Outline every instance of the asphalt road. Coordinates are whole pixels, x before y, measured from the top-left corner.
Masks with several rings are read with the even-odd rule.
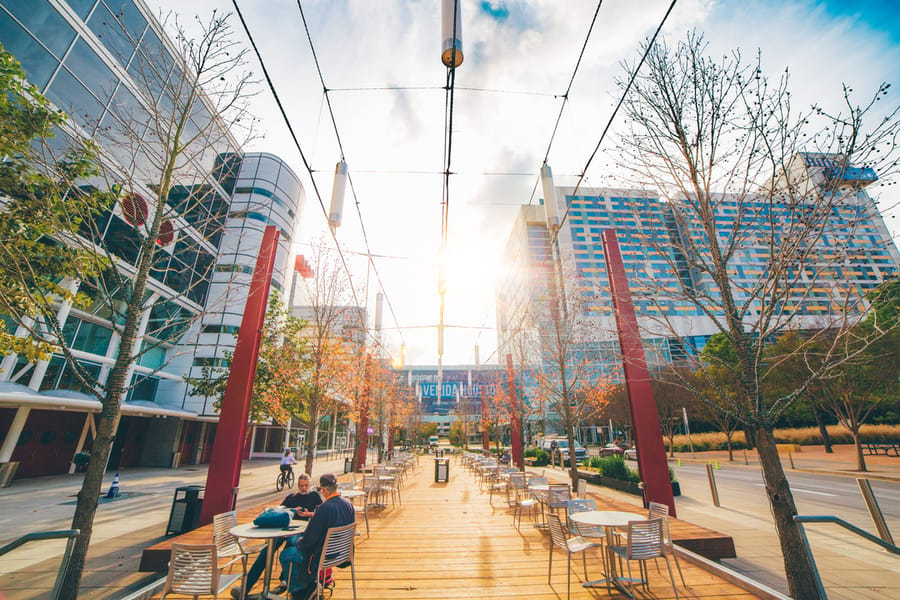
[[[721,507],[714,507],[705,464],[691,463],[674,468],[683,493],[676,503],[679,518],[723,532],[734,537],[738,558],[721,561],[733,569],[784,593],[788,592],[784,574],[784,565],[759,466],[744,466],[742,461],[722,464],[714,471]],[[815,559],[830,600],[893,599],[900,597],[900,557],[884,551],[876,545],[833,524],[811,524],[806,527]],[[854,478],[787,470],[799,514],[805,515],[835,515],[877,536],[876,530]],[[900,541],[900,483],[871,480],[873,491],[896,542]]]
[[[832,515],[837,516],[873,533],[877,534],[855,478],[788,471],[788,477],[799,513],[803,515]],[[759,501],[762,515],[769,514],[762,475],[758,467],[728,466],[714,472],[721,504],[727,505],[730,500],[740,498],[743,505],[748,497]],[[900,483],[871,480],[871,486],[889,527],[900,539]],[[695,464],[685,464],[676,468],[684,499],[708,500],[711,506],[711,494],[705,465]]]

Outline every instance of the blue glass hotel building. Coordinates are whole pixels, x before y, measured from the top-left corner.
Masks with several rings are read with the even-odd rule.
[[[516,338],[524,331],[536,329],[542,315],[548,315],[554,284],[554,257],[558,253],[568,308],[587,335],[570,349],[579,358],[589,357],[596,372],[621,381],[621,364],[601,235],[608,228],[616,231],[650,367],[686,360],[700,352],[711,335],[719,331],[713,319],[722,317],[715,283],[691,265],[708,259],[709,242],[705,230],[689,208],[690,198],[684,196],[665,199],[653,190],[580,188],[575,196],[572,188],[558,187],[559,214],[569,211],[558,237],[558,250],[552,249],[543,205],[522,206],[505,248],[506,276],[497,286],[497,325],[501,355],[516,353]],[[866,187],[878,178],[872,169],[847,166],[834,155],[799,153],[771,185],[799,187],[800,209],[776,192],[741,195],[718,194],[714,199],[714,227],[719,243],[737,246],[727,265],[737,302],[747,304],[745,323],[750,331],[758,328],[759,292],[756,287],[766,276],[770,265],[768,237],[789,237],[800,219],[814,215],[827,223],[821,236],[805,252],[802,272],[788,272],[784,278],[792,288],[781,293],[777,329],[816,330],[861,313],[867,292],[898,273],[900,255]],[[532,353],[531,367],[541,369],[539,353]],[[710,315],[699,307],[693,298],[703,298]],[[840,202],[831,202],[833,194],[840,194]]]

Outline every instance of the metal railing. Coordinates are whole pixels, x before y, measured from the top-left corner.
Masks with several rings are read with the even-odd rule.
[[[77,529],[64,530],[39,532],[29,533],[8,543],[0,548],[0,557],[17,548],[29,542],[34,541],[54,539],[67,539],[66,546],[57,576],[50,596],[50,600],[56,600],[59,596],[60,588],[63,576],[67,569],[74,545],[75,539],[81,532]]]
[[[795,515],[793,518],[800,526],[801,537],[812,566],[813,573],[820,596],[823,600],[827,600],[827,596],[820,576],[815,561],[811,546],[807,537],[804,525],[806,523],[833,523],[838,525],[880,546],[886,550],[894,554],[900,555],[900,547],[887,542],[872,534],[844,520],[834,516],[809,516]]]

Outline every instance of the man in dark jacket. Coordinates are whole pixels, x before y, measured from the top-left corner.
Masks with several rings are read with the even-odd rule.
[[[300,473],[297,477],[297,492],[289,494],[281,503],[283,507],[293,509],[293,519],[308,521],[313,515],[315,510],[322,502],[321,496],[314,490],[310,490],[310,479],[308,474]],[[255,598],[249,593],[264,571],[266,563],[267,549],[263,547],[248,572],[246,583],[246,590],[249,598]],[[287,588],[284,582],[287,571],[283,571],[280,577],[282,584],[276,587],[272,591],[277,594],[283,593]],[[241,586],[231,588],[231,596],[233,600],[241,600]],[[285,540],[280,538],[274,542],[273,550],[277,550]],[[286,540],[288,545],[293,545],[300,536],[292,536]]]
[[[319,491],[325,501],[317,507],[302,536],[295,545],[286,547],[281,553],[280,560],[283,568],[290,571],[289,590],[294,600],[306,600],[315,589],[318,575],[318,565],[328,528],[348,525],[355,522],[355,511],[352,504],[338,494],[336,477],[328,472],[321,476],[319,482]]]

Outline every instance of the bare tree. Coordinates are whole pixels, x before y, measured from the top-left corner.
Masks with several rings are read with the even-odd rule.
[[[651,382],[658,415],[663,435],[669,442],[670,456],[674,456],[674,437],[678,432],[682,422],[683,409],[691,405],[694,399],[692,391],[684,386],[682,380],[692,378],[692,371],[685,367],[677,368],[679,372],[675,372],[676,366],[654,376]]]
[[[109,318],[119,347],[112,364],[98,372],[82,362],[64,332],[62,320],[57,318],[58,302],[42,306],[37,312],[40,331],[32,329],[30,334],[52,339],[85,390],[102,401],[90,460],[77,500],[71,528],[80,530],[62,586],[61,598],[76,599],[90,540],[104,472],[120,418],[120,404],[130,386],[137,362],[142,355],[180,338],[203,310],[208,281],[229,206],[207,178],[217,167],[219,177],[227,177],[234,163],[226,158],[239,149],[228,128],[242,119],[251,124],[245,108],[249,76],[243,73],[243,53],[232,38],[227,20],[215,14],[201,25],[199,38],[191,41],[176,21],[173,25],[177,34],[170,53],[160,42],[139,44],[131,74],[137,93],[120,83],[110,91],[114,105],[107,118],[96,124],[95,136],[103,143],[103,174],[82,184],[82,191],[111,190],[119,198],[119,206],[102,218],[83,220],[79,238],[69,237],[63,241],[93,249],[93,258],[70,274],[73,287],[90,300],[86,310]],[[168,303],[162,312],[157,308],[159,283],[177,291],[179,301]]]
[[[771,83],[763,74],[759,58],[747,65],[737,51],[718,60],[707,57],[702,35],[692,33],[674,48],[662,43],[652,47],[643,66],[627,65],[621,86],[634,75],[634,84],[624,105],[628,123],[618,149],[621,165],[640,187],[660,190],[670,197],[671,226],[666,241],[667,268],[679,288],[654,290],[655,297],[684,303],[697,309],[713,331],[722,332],[734,349],[738,393],[725,395],[719,409],[730,413],[754,434],[783,555],[788,585],[794,598],[819,598],[812,567],[793,516],[798,513],[775,446],[772,428],[780,413],[803,393],[808,382],[777,398],[765,397],[762,384],[767,376],[764,343],[786,329],[801,327],[806,308],[824,304],[827,326],[844,332],[867,308],[856,284],[841,276],[836,266],[865,260],[865,252],[854,242],[876,213],[873,201],[862,190],[878,170],[882,176],[892,173],[898,130],[897,107],[880,113],[888,86],[883,84],[867,103],[858,106],[844,86],[845,113],[833,114],[817,107],[798,113],[792,107],[788,73]],[[816,377],[847,358],[840,335],[829,345]],[[747,256],[762,262],[758,272],[742,272],[738,267]],[[680,331],[663,316],[658,323],[675,336]],[[862,124],[875,115],[874,125],[865,130]],[[657,243],[657,238],[648,235],[647,244]]]
[[[574,276],[566,278],[560,272],[558,277],[551,278],[545,302],[534,303],[528,318],[528,327],[538,342],[532,346],[538,352],[531,364],[541,368],[531,368],[539,398],[566,433],[568,444],[568,467],[573,490],[578,482],[577,460],[575,454],[575,432],[581,424],[595,417],[608,400],[609,386],[598,366],[600,362],[594,329],[585,318],[584,298],[581,293],[582,279]],[[569,285],[563,286],[562,281],[568,281]]]
[[[291,407],[291,416],[307,428],[305,471],[311,474],[316,450],[320,436],[320,425],[340,400],[351,397],[357,381],[355,370],[357,349],[365,340],[360,337],[365,330],[362,311],[357,307],[349,305],[350,283],[338,257],[323,245],[313,256],[312,266],[315,276],[307,281],[307,304],[302,309],[308,323],[306,334],[307,354],[305,364],[298,374],[296,385],[302,387],[302,394],[296,396],[299,402]],[[383,404],[379,403],[375,406],[382,410]]]

